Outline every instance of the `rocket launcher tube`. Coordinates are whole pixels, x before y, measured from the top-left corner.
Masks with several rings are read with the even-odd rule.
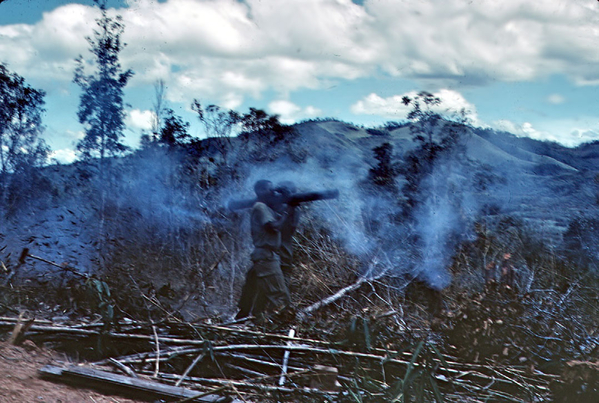
[[[338,189],[325,189],[327,190],[309,192],[295,193],[288,195],[286,195],[279,193],[277,203],[283,204],[296,205],[302,203],[320,200],[327,200],[339,198],[339,193]],[[232,200],[228,203],[229,210],[234,211],[249,208],[251,208],[257,201],[256,197],[252,199]]]

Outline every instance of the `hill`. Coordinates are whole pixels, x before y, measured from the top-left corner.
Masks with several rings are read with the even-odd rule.
[[[110,333],[110,329],[81,331],[79,321],[85,317],[94,330],[114,319],[120,328],[130,329],[132,340],[162,337],[170,342],[201,340],[224,351],[234,338],[241,347],[254,342],[243,337],[282,341],[277,333],[292,327],[321,355],[294,358],[295,369],[322,363],[338,367],[344,390],[335,402],[361,395],[362,401],[377,402],[408,391],[437,399],[436,384],[448,401],[483,398],[524,401],[597,395],[591,381],[553,383],[567,362],[581,361],[587,369],[597,357],[597,245],[599,222],[599,143],[570,148],[448,122],[419,140],[423,128],[415,124],[391,124],[383,128],[365,128],[333,120],[304,122],[282,131],[244,133],[236,138],[216,138],[169,144],[151,144],[128,155],[110,159],[102,171],[95,162],[55,165],[11,178],[1,193],[0,259],[3,263],[1,313],[17,315],[27,310],[37,316],[74,323],[73,328],[51,327],[49,335],[38,329],[29,337],[79,357],[152,354],[156,346],[128,343],[100,344],[126,336]],[[247,210],[229,211],[229,200],[252,198],[254,181],[266,178],[276,183],[293,180],[299,191],[339,189],[339,199],[302,204],[299,228],[295,236],[295,267],[289,279],[292,303],[302,314],[285,324],[267,323],[242,330],[224,327],[234,314],[252,250]],[[235,355],[261,365],[245,368],[234,359],[226,371],[214,357],[191,371],[189,382],[214,382],[205,375],[236,378],[252,373],[274,380],[272,357]],[[195,355],[175,353],[176,362],[167,361],[165,379],[171,380],[195,362]],[[33,255],[80,271],[83,277],[31,257],[21,261],[23,247]],[[308,399],[299,380],[296,389],[287,390],[289,399]],[[468,380],[450,377],[466,368],[476,368],[476,376]],[[357,357],[380,362],[386,353],[391,368],[352,360]],[[519,379],[516,383],[488,383],[498,374]],[[397,358],[402,350],[419,368]],[[149,372],[144,358],[135,370]],[[344,360],[333,353],[342,347]],[[80,332],[78,342],[68,342]],[[62,341],[57,332],[67,332]],[[318,350],[324,344],[333,350]],[[406,377],[414,369],[416,378]]]
[[[339,202],[315,203],[307,209],[351,253],[363,255],[380,246],[380,239],[392,237],[402,239],[403,223],[382,222],[375,232],[365,227],[365,211],[378,220],[405,215],[405,171],[393,176],[397,191],[390,193],[381,188],[369,187],[369,171],[378,164],[372,149],[386,143],[392,144],[392,159],[395,167],[405,163],[405,157],[416,148],[409,124],[388,129],[368,129],[337,121],[310,121],[295,125],[293,134],[275,143],[259,134],[229,140],[226,161],[210,140],[201,141],[183,151],[172,152],[162,149],[140,151],[112,162],[114,172],[107,185],[99,181],[92,168],[78,162],[69,166],[55,165],[43,169],[44,186],[28,189],[27,199],[12,209],[5,206],[6,217],[2,227],[3,263],[16,264],[15,258],[23,247],[28,247],[39,255],[92,272],[103,267],[111,260],[104,249],[121,240],[135,244],[129,237],[157,237],[156,242],[174,231],[192,231],[206,226],[230,225],[231,215],[224,210],[230,197],[251,197],[253,183],[260,178],[268,178],[275,182],[293,180],[300,190],[338,188],[341,195]],[[412,225],[421,236],[433,230],[438,243],[457,231],[466,238],[476,221],[489,220],[495,222],[507,217],[520,220],[544,242],[555,248],[563,247],[563,236],[571,223],[584,217],[597,217],[599,204],[599,144],[587,144],[574,149],[499,132],[463,127],[460,136],[460,147],[436,162],[419,199],[425,208],[413,210]],[[108,246],[100,241],[102,231],[106,231]],[[179,172],[182,165],[188,172]]]

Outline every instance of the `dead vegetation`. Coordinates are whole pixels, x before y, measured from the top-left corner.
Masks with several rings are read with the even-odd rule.
[[[325,232],[308,226],[298,235],[297,265],[291,279],[292,298],[298,309],[298,318],[256,326],[250,322],[230,323],[227,315],[218,315],[205,309],[220,294],[220,303],[232,309],[240,282],[218,266],[230,264],[231,241],[204,243],[205,253],[196,255],[181,282],[168,282],[158,287],[148,280],[144,282],[141,267],[115,265],[105,278],[110,286],[115,306],[115,325],[106,327],[79,283],[65,275],[65,287],[12,278],[3,288],[1,330],[17,344],[25,340],[66,352],[76,362],[84,363],[86,368],[123,374],[195,391],[197,402],[207,396],[219,396],[241,401],[411,402],[416,401],[471,402],[596,401],[597,393],[597,277],[592,272],[576,268],[529,235],[519,222],[507,220],[493,225],[478,225],[475,239],[462,245],[450,268],[454,279],[451,286],[440,292],[381,270],[382,275],[366,278],[362,261],[348,254]],[[505,251],[512,253],[511,261],[515,271],[513,282],[506,284],[499,272],[489,281],[484,272],[491,262],[499,262]],[[214,240],[217,232],[202,235]]]

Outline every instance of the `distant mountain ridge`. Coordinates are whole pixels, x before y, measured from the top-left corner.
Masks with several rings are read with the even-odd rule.
[[[536,226],[543,226],[549,238],[558,238],[572,219],[582,215],[599,216],[599,142],[585,144],[575,148],[570,148],[554,143],[519,137],[505,132],[469,127],[460,137],[466,151],[464,157],[473,162],[472,169],[479,169],[481,174],[490,172],[503,182],[484,190],[478,189],[462,189],[478,197],[481,204],[497,204],[501,212],[522,218]],[[409,124],[390,131],[378,128],[377,135],[370,134],[368,129],[337,121],[305,122],[295,126],[298,145],[311,145],[311,154],[317,158],[327,153],[342,154],[355,160],[361,158],[368,168],[375,165],[372,149],[386,142],[393,144],[396,162],[401,162],[404,154],[415,147]],[[365,175],[363,170],[354,174]]]

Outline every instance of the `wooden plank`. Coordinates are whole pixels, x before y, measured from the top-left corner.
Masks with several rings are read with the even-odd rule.
[[[42,377],[63,382],[96,389],[100,391],[111,393],[123,393],[137,398],[148,399],[153,401],[157,398],[166,398],[170,400],[190,399],[201,394],[200,392],[184,388],[167,385],[156,382],[126,376],[84,367],[73,366],[63,367],[59,367],[51,365],[47,365],[39,370]],[[212,395],[198,397],[190,401],[208,403],[219,403],[232,402],[231,398],[222,396]]]

